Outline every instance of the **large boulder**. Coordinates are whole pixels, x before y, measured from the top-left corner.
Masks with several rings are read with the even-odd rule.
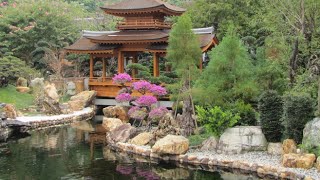
[[[177,155],[184,154],[188,151],[189,147],[189,140],[183,136],[169,135],[168,135],[163,138],[157,141],[156,142],[154,146],[152,148],[152,152],[159,154],[168,154]]]
[[[117,127],[113,130],[108,133],[107,134],[107,140],[108,142],[113,144],[119,142],[126,142],[130,139],[134,137],[137,133],[137,129],[136,128],[131,126],[130,123],[126,123],[128,124],[124,124]]]
[[[141,146],[146,145],[152,140],[154,136],[151,133],[145,132],[142,133],[136,136],[132,139],[129,142],[129,143]]]
[[[81,110],[86,107],[94,103],[93,102],[93,101],[96,95],[96,91],[83,91],[74,96],[72,96],[68,102],[68,103],[70,110],[74,111],[78,111]]]
[[[238,126],[233,128],[229,128],[221,135],[218,146],[218,152],[221,153],[234,154],[251,151],[262,151],[266,150],[267,146],[267,141],[262,131],[260,126]]]
[[[103,121],[102,125],[106,130],[107,132],[112,131],[116,128],[121,125],[123,125],[123,123],[120,119],[116,118],[109,118],[103,117]]]
[[[4,112],[6,118],[11,119],[15,119],[18,115],[18,113],[15,106],[11,104],[5,104],[3,108],[3,112]]]
[[[60,97],[59,96],[57,92],[57,90],[55,86],[56,85],[52,83],[48,83],[50,84],[47,84],[44,88],[46,98],[50,98],[53,102],[59,102]]]
[[[217,146],[219,141],[219,139],[213,136],[210,137],[201,144],[201,146],[200,150],[203,151],[216,151]]]
[[[305,144],[309,144],[307,145],[311,147],[309,148],[320,148],[320,118],[314,118],[314,119],[306,124],[304,129],[303,132],[303,138],[302,143]]]
[[[292,139],[285,139],[283,142],[282,146],[282,150],[283,154],[296,153],[297,151],[297,146],[294,140]]]
[[[283,154],[282,151],[283,151],[282,148],[282,143],[268,143],[268,147],[267,150],[268,154],[275,155],[279,155]]]
[[[291,153],[287,154],[284,154],[283,157],[282,164],[284,167],[297,168],[309,169],[312,168],[316,159],[316,156],[313,154],[302,154]]]
[[[155,135],[155,139],[157,140],[162,138],[169,134],[174,135],[181,135],[181,131],[179,126],[177,122],[173,117],[171,113],[167,113],[164,117],[159,120],[158,126],[157,129],[152,133]]]
[[[113,118],[117,118],[121,120],[121,121],[125,123],[129,122],[128,109],[127,107],[121,106],[109,106],[105,108],[103,108],[103,112],[105,117]]]
[[[44,88],[44,98],[42,104],[44,109],[47,114],[51,114],[55,115],[62,114],[62,111],[60,107],[59,100],[59,96],[56,89],[54,84],[53,83],[51,84],[47,84]]]

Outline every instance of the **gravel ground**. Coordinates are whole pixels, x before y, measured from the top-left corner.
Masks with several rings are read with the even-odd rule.
[[[267,165],[275,167],[283,167],[281,164],[281,156],[279,155],[270,155],[266,153],[268,152],[251,152],[240,154],[231,154],[233,155],[227,154],[218,154],[214,152],[204,151],[192,150],[187,153],[189,155],[203,156],[207,157],[211,157],[222,160],[230,160],[235,161],[237,160],[246,162],[262,164],[263,165]],[[289,171],[293,172],[307,176],[309,176],[316,180],[320,180],[320,172],[319,172],[314,168],[308,170],[299,168],[285,168]]]

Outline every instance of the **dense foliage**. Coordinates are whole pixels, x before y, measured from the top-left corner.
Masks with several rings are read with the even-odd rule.
[[[290,138],[294,139],[297,143],[302,143],[303,131],[305,125],[308,121],[312,120],[314,111],[314,102],[312,98],[308,95],[306,94],[299,94],[289,93],[284,96],[283,113],[283,124],[285,128],[284,134],[286,138]]]
[[[230,31],[228,35],[224,37],[220,44],[215,48],[214,48],[210,54],[210,58],[211,60],[206,68],[201,75],[200,79],[196,82],[196,86],[197,90],[196,97],[197,102],[201,104],[212,104],[220,106],[225,107],[232,104],[238,100],[242,100],[246,103],[250,102],[256,97],[258,90],[257,86],[254,80],[254,67],[251,62],[246,49],[242,44],[239,38]]]
[[[196,106],[196,108],[198,115],[198,119],[201,124],[205,127],[208,132],[210,132],[217,137],[221,137],[220,136],[226,129],[235,125],[240,118],[239,114],[234,114],[230,111],[224,111],[218,106],[212,107],[214,108],[209,108],[207,109],[200,106]]]
[[[265,135],[268,142],[280,142],[282,137],[283,128],[281,123],[281,119],[283,110],[283,106],[282,97],[275,91],[266,91],[260,96],[259,101],[259,109],[261,126],[262,130]]]
[[[13,83],[20,77],[25,77],[29,79],[32,78],[37,77],[35,76],[39,75],[36,71],[28,66],[26,66],[26,63],[18,58],[11,56],[8,56],[0,58],[0,77],[5,77],[9,82]]]

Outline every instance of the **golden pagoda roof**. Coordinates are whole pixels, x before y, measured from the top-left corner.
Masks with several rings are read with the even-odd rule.
[[[124,0],[124,1],[111,5],[107,5],[100,8],[103,10],[107,13],[110,14],[117,16],[124,16],[128,14],[145,13],[153,13],[157,12],[162,13],[168,15],[180,15],[186,11],[185,9],[178,7],[162,1],[160,0]]]

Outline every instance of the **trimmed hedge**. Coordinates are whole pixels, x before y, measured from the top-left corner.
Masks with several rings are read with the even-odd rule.
[[[295,142],[299,144],[302,142],[303,134],[303,130],[307,122],[313,119],[314,107],[314,102],[312,98],[308,95],[306,94],[288,94],[284,96],[283,117],[283,124],[285,128],[284,134],[286,138],[290,138],[295,140]]]
[[[281,140],[282,135],[283,127],[281,123],[281,119],[283,112],[283,104],[281,96],[275,91],[267,91],[262,94],[261,95],[259,99],[258,105],[260,116],[261,127],[263,132],[265,135],[268,142],[280,142]]]

